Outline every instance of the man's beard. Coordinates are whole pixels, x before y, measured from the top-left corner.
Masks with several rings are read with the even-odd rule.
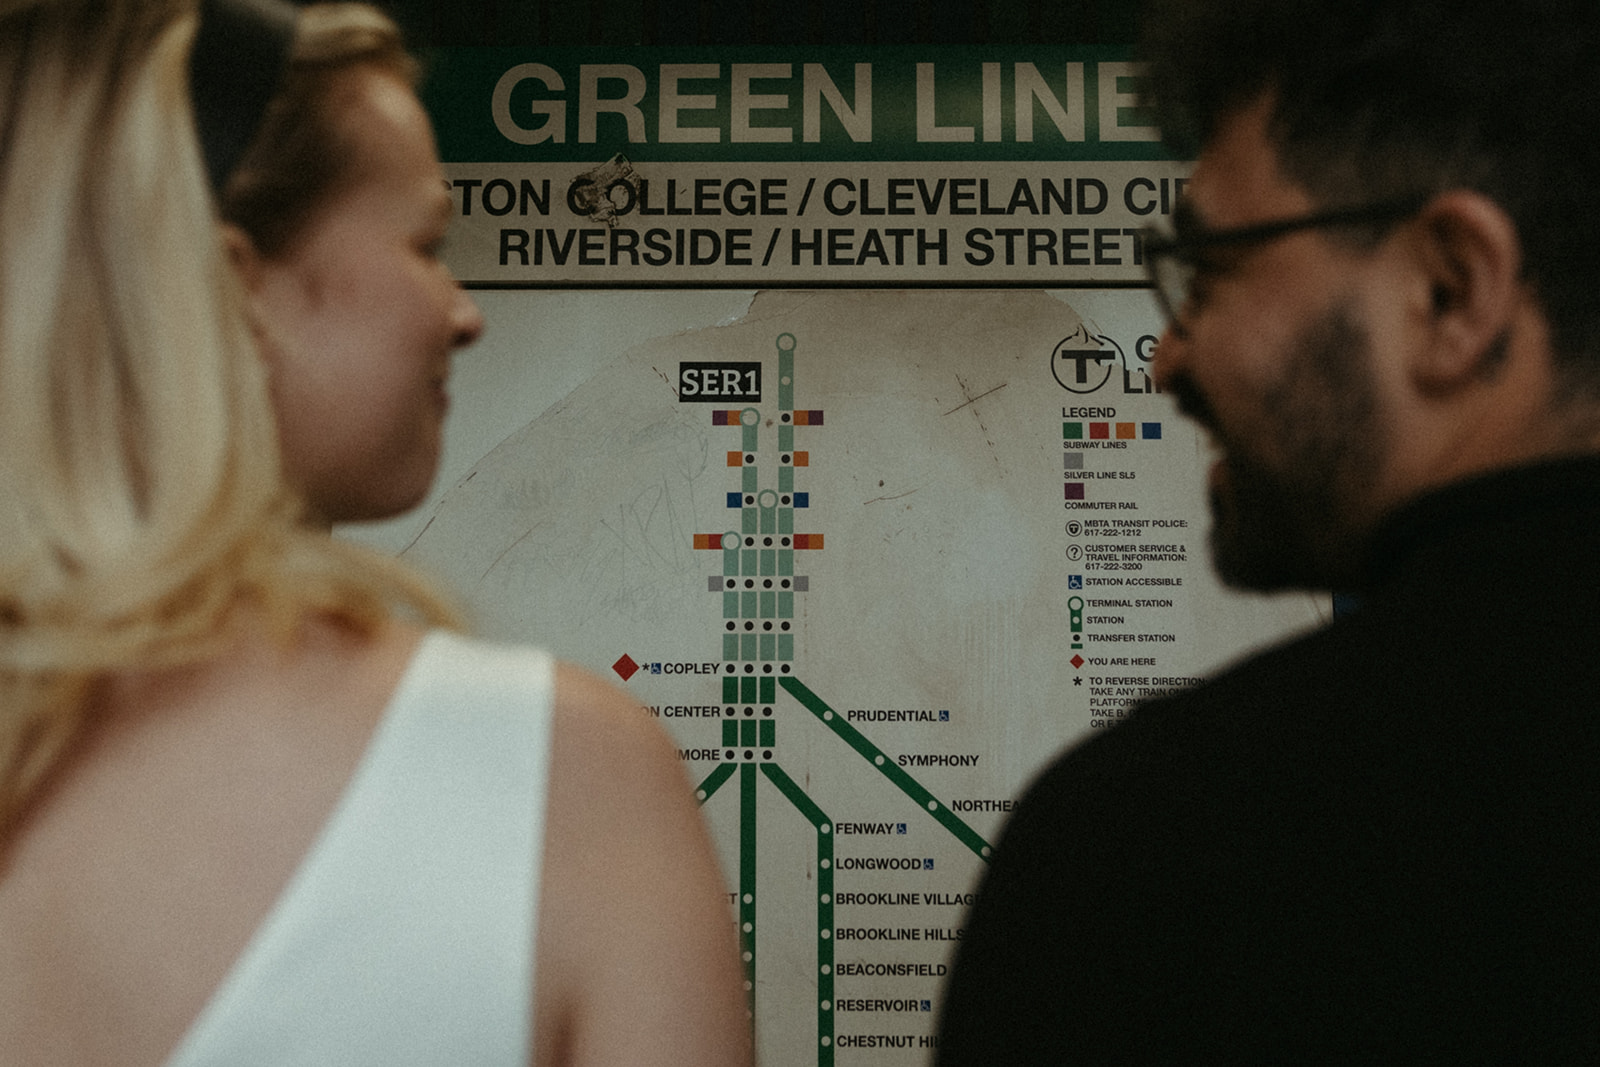
[[[1210,429],[1223,451],[1221,478],[1211,488],[1211,549],[1218,576],[1229,586],[1263,591],[1293,588],[1344,589],[1358,582],[1367,531],[1365,497],[1388,446],[1370,370],[1371,337],[1347,303],[1336,306],[1302,332],[1286,353],[1282,376],[1256,400],[1262,417],[1255,441],[1240,441],[1216,423],[1211,406],[1186,376],[1171,384],[1182,409]]]

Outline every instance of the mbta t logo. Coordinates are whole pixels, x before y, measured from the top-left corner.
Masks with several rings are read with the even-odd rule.
[[[1083,326],[1057,344],[1051,353],[1051,367],[1054,377],[1063,388],[1075,394],[1094,394],[1107,384],[1120,367],[1121,373],[1121,393],[1138,394],[1155,392],[1154,384],[1145,367],[1153,360],[1156,338],[1152,335],[1140,336],[1134,348],[1136,362],[1131,363],[1121,345],[1108,336],[1094,333]]]
[[[1081,330],[1058,343],[1051,355],[1051,369],[1058,383],[1070,392],[1084,394],[1096,392],[1104,385],[1121,361],[1121,352],[1109,341]]]

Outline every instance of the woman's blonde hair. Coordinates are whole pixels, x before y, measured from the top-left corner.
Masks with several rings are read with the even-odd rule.
[[[286,640],[310,614],[330,614],[367,629],[397,610],[440,624],[454,621],[448,606],[399,564],[307,527],[283,482],[265,372],[254,346],[241,289],[226,259],[191,116],[186,59],[195,28],[194,0],[0,0],[0,839],[82,728],[96,678],[115,670],[192,663],[217,650],[231,613],[245,601],[261,608]],[[296,48],[316,52],[343,21],[395,35],[370,9],[312,15]],[[359,48],[351,60],[320,55],[323,66],[363,61]],[[291,197],[279,210],[311,208]]]

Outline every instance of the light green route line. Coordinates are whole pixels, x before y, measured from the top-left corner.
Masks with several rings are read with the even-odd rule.
[[[819,1067],[831,1067],[834,1061],[834,996],[833,843],[832,822],[819,806],[776,764],[766,763],[761,765],[762,772],[817,829],[817,967]]]
[[[798,680],[792,676],[779,678],[779,684],[819,719],[949,830],[972,851],[987,862],[992,850],[990,844],[876,746]]]
[[[719,764],[700,784],[696,789],[695,796],[699,804],[703,805],[735,772],[739,764],[725,762]]]

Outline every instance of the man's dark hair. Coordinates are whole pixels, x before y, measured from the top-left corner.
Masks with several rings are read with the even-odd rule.
[[[1325,206],[1342,206],[1455,188],[1471,188],[1495,200],[1514,219],[1522,243],[1525,279],[1532,284],[1550,322],[1556,358],[1581,381],[1600,386],[1600,208],[1593,182],[1600,176],[1600,106],[1592,84],[1600,53],[1600,3],[1591,0],[1176,0],[1153,0],[1146,17],[1142,56],[1149,62],[1152,101],[1169,143],[1184,153],[1198,152],[1230,114],[1270,92],[1275,104],[1269,131],[1285,173]]]

